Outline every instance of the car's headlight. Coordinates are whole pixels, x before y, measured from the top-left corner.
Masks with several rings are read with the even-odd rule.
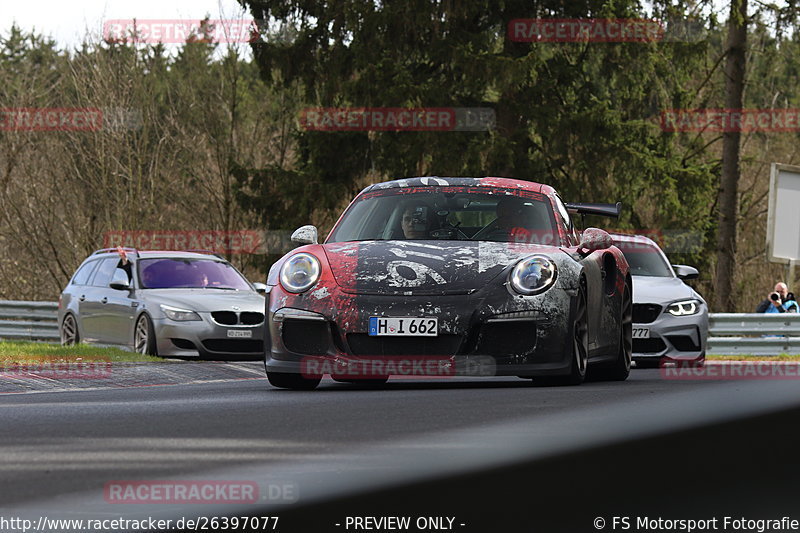
[[[290,292],[296,293],[300,293],[305,291],[312,287],[319,279],[321,269],[319,260],[313,255],[306,253],[298,253],[286,260],[281,269],[280,276],[280,281],[283,288]]]
[[[160,308],[169,319],[176,321],[200,321],[201,317],[194,311],[177,308],[161,304]]]
[[[555,281],[557,272],[555,263],[549,257],[542,255],[533,255],[518,262],[510,274],[509,280],[512,287],[516,292],[525,295],[532,295],[541,293],[548,289]]]
[[[674,316],[684,316],[697,314],[700,310],[700,302],[694,299],[671,303],[667,308],[667,312]]]

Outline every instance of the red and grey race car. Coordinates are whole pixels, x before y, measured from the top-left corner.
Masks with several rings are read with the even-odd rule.
[[[326,373],[339,381],[385,382],[389,376],[511,375],[557,384],[578,384],[587,379],[625,380],[629,375],[631,356],[632,283],[627,262],[606,231],[589,227],[579,236],[569,214],[619,215],[620,204],[565,204],[551,186],[504,178],[458,178],[420,177],[380,183],[365,188],[347,208],[323,244],[318,244],[315,226],[299,227],[291,239],[301,245],[274,264],[268,275],[267,323],[265,367],[270,384],[281,388],[314,389]]]

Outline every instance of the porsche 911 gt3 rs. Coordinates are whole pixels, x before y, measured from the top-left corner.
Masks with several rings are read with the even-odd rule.
[[[397,180],[368,186],[351,202],[323,244],[318,244],[315,226],[300,227],[291,238],[300,246],[273,264],[268,276],[265,370],[272,386],[294,389],[315,389],[325,373],[340,381],[384,382],[392,375],[508,375],[561,384],[578,384],[587,379],[625,380],[629,374],[631,359],[632,281],[625,258],[604,230],[590,228],[578,235],[570,214],[583,213],[618,216],[621,204],[565,204],[551,186],[504,178],[454,178],[424,177]]]

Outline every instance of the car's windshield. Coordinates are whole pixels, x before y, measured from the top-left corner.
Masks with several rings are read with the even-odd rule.
[[[658,277],[673,277],[672,271],[667,263],[664,259],[659,249],[653,245],[641,242],[616,242],[615,244],[623,253],[630,266],[630,275]]]
[[[543,195],[529,191],[496,189],[477,190],[473,187],[442,187],[396,188],[365,193],[349,208],[327,242],[375,240],[461,240],[558,244],[558,236],[550,203]]]
[[[149,289],[176,288],[199,288],[222,289],[251,290],[249,283],[228,263],[210,259],[176,258],[154,258],[139,260],[139,271],[142,288]]]

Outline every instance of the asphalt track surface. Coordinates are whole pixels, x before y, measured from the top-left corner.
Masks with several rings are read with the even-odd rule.
[[[113,505],[104,500],[103,486],[116,480],[213,479],[248,479],[263,483],[281,480],[296,486],[300,503],[330,496],[334,478],[336,490],[344,492],[379,484],[408,481],[403,476],[424,475],[440,466],[453,472],[488,458],[485,467],[535,449],[544,454],[584,443],[609,442],[626,431],[643,432],[684,424],[701,425],[718,415],[723,418],[800,402],[796,383],[680,381],[663,379],[659,370],[633,370],[629,380],[621,383],[586,383],[577,387],[541,387],[516,378],[413,380],[396,379],[377,389],[334,382],[326,378],[315,392],[277,390],[259,377],[207,383],[44,392],[0,395],[0,512],[3,516],[52,512],[57,508],[75,516],[114,516],[127,512],[152,514],[152,507]],[[184,506],[180,509],[155,506],[157,511],[173,516],[186,513],[207,514],[212,509]],[[764,392],[764,404],[743,401],[754,392]],[[330,531],[341,530],[332,519]]]

